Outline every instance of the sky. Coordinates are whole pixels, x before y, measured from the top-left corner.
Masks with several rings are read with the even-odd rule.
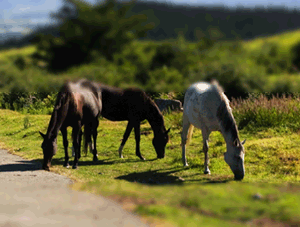
[[[35,26],[39,23],[50,23],[50,13],[55,11],[60,8],[62,4],[62,0],[0,0],[0,33],[4,34],[8,32],[21,32],[25,34],[29,32]],[[300,9],[300,0],[242,0],[209,0],[210,4],[221,4],[230,7],[234,7],[238,5],[242,5],[245,7],[252,7],[260,5],[267,6],[284,6],[292,9],[295,7]],[[175,4],[205,5],[209,1],[203,0],[158,0],[156,1],[167,2]],[[95,0],[87,0],[91,2],[95,2]]]

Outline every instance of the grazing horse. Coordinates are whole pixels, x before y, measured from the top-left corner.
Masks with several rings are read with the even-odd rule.
[[[64,166],[69,167],[68,143],[67,136],[67,127],[70,126],[74,129],[72,131],[73,147],[75,152],[75,156],[73,165],[73,169],[76,169],[78,165],[78,161],[81,155],[80,151],[82,132],[81,128],[84,124],[85,130],[85,135],[88,143],[91,143],[91,133],[93,134],[94,140],[93,160],[97,161],[96,139],[97,135],[97,129],[99,122],[98,118],[100,114],[102,106],[101,101],[101,93],[98,92],[97,84],[86,80],[80,80],[76,82],[68,82],[64,84],[57,96],[56,103],[51,117],[46,135],[40,132],[40,133],[44,140],[42,146],[44,157],[44,162],[42,168],[49,171],[52,158],[56,153],[57,147],[57,136],[60,129],[63,137],[63,142],[65,153],[65,159]]]
[[[182,157],[183,165],[187,166],[185,151],[186,151],[186,145],[191,138],[194,126],[202,130],[203,144],[203,150],[205,157],[204,165],[205,169],[204,174],[210,174],[210,171],[208,167],[209,160],[208,155],[208,140],[209,136],[212,131],[220,131],[224,137],[227,147],[227,152],[223,154],[226,162],[230,167],[234,175],[236,180],[243,180],[245,172],[244,167],[244,150],[243,145],[245,141],[240,142],[238,135],[238,130],[227,98],[222,89],[215,80],[211,83],[212,84],[203,82],[196,83],[189,87],[186,92],[184,100],[182,142]]]
[[[119,157],[123,159],[122,151],[125,144],[133,128],[134,128],[136,144],[136,154],[141,160],[145,160],[144,159],[140,152],[140,122],[147,119],[154,133],[154,137],[152,143],[154,147],[157,154],[157,158],[164,158],[165,152],[165,147],[169,139],[168,132],[169,134],[170,129],[166,130],[163,117],[157,106],[142,90],[134,88],[124,89],[115,88],[100,84],[100,89],[102,97],[102,110],[101,115],[105,118],[112,121],[128,121],[128,122],[121,144],[119,148]]]

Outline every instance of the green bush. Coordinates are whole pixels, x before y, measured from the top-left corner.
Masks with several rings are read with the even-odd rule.
[[[182,91],[185,87],[185,83],[184,79],[182,75],[179,71],[174,68],[169,68],[165,65],[164,67],[156,69],[156,70],[149,72],[149,79],[147,84],[144,88],[148,91],[157,92],[162,91],[166,92],[171,90],[176,91]]]
[[[293,71],[292,66],[292,60],[291,53],[288,51],[278,47],[280,46],[276,43],[273,43],[267,42],[262,45],[262,49],[261,49],[255,53],[252,53],[252,58],[255,59],[257,65],[264,66],[267,74],[274,74],[291,72]]]

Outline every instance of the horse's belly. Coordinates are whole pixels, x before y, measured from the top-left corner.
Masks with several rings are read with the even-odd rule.
[[[219,131],[220,129],[220,127],[216,117],[211,114],[213,113],[205,108],[201,108],[197,105],[193,107],[195,108],[189,108],[188,114],[189,122],[195,126],[197,128],[201,129],[205,127],[211,131]]]

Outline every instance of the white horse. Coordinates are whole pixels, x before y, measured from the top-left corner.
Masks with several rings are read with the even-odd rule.
[[[227,147],[227,151],[224,155],[224,159],[231,169],[234,174],[236,180],[242,180],[245,174],[244,165],[244,150],[243,145],[246,141],[240,142],[238,135],[238,131],[229,103],[228,99],[216,80],[211,83],[199,82],[190,86],[186,92],[184,100],[183,117],[182,146],[182,160],[184,166],[188,166],[185,153],[186,151],[186,144],[188,144],[192,135],[194,126],[202,130],[203,144],[203,150],[205,157],[204,165],[205,169],[204,174],[210,174],[210,171],[208,167],[209,160],[208,155],[208,140],[209,136],[212,131],[220,131],[224,137]]]

